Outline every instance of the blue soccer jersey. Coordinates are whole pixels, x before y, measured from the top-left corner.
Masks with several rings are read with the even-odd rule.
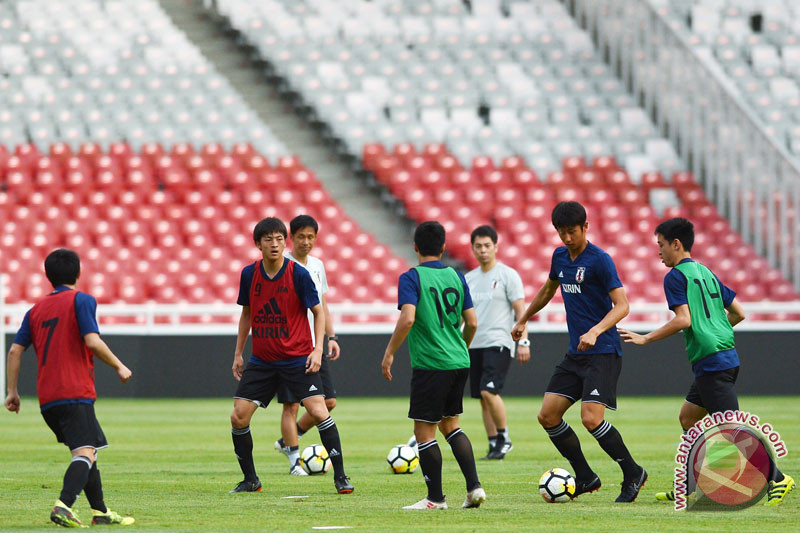
[[[612,259],[605,251],[589,242],[584,250],[573,262],[566,247],[559,247],[553,253],[549,278],[559,282],[565,306],[570,339],[569,354],[614,353],[621,356],[621,341],[615,326],[598,336],[595,346],[582,352],[577,351],[580,337],[601,321],[613,307],[609,292],[622,286]]]
[[[697,376],[701,376],[711,372],[721,371],[737,367],[740,363],[736,349],[732,348],[706,357],[693,364],[693,373]],[[673,310],[679,305],[688,305],[687,290],[687,277],[676,268],[672,268],[666,275],[664,279],[664,290],[669,308]],[[718,277],[714,274],[719,285],[723,306],[727,308],[731,305],[736,295],[734,291],[723,284]],[[690,258],[685,258],[680,263],[694,261]]]

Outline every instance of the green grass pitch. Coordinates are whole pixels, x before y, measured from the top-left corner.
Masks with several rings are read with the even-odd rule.
[[[541,398],[506,398],[514,451],[502,462],[478,461],[479,475],[487,493],[487,502],[478,510],[461,510],[465,487],[456,463],[440,435],[444,461],[444,486],[450,510],[419,513],[400,509],[426,495],[421,473],[392,475],[384,459],[392,445],[406,442],[413,429],[406,417],[407,399],[342,398],[333,414],[342,436],[346,468],[357,490],[351,495],[336,495],[332,475],[302,478],[288,476],[288,461],[272,447],[279,434],[279,404],[257,412],[252,425],[257,469],[264,486],[263,493],[227,494],[242,477],[232,450],[229,420],[231,399],[179,400],[99,399],[96,411],[112,446],[99,454],[107,503],[112,509],[133,515],[138,523],[130,529],[199,531],[308,531],[321,526],[346,526],[359,531],[521,531],[542,530],[575,531],[793,531],[800,522],[800,490],[795,490],[780,508],[766,508],[760,504],[739,512],[695,513],[675,512],[670,504],[654,501],[653,493],[670,487],[679,432],[677,418],[681,398],[620,398],[620,410],[606,417],[620,430],[633,455],[649,472],[649,481],[634,505],[613,504],[619,490],[620,471],[580,424],[578,407],[571,409],[566,418],[578,433],[587,458],[603,480],[603,489],[566,504],[546,504],[538,494],[537,479],[549,467],[570,467],[553,447],[536,421]],[[55,440],[39,414],[35,398],[24,398],[21,414],[3,413],[0,428],[0,527],[9,530],[56,528],[49,521],[49,511],[60,490],[69,452]],[[778,465],[800,481],[800,430],[796,397],[742,397],[740,406],[774,425],[790,451]],[[477,402],[466,398],[462,426],[474,444],[476,458],[485,454],[487,445]],[[84,519],[90,516],[87,501],[82,495],[75,507]],[[320,442],[315,429],[301,440],[301,447]]]

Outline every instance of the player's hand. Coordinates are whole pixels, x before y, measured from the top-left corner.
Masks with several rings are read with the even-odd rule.
[[[128,367],[123,364],[119,364],[121,365],[116,369],[118,377],[122,383],[126,383],[132,376],[132,371]]]
[[[516,356],[520,364],[527,363],[530,359],[530,346],[518,346],[517,349]]]
[[[321,347],[319,348],[315,348],[307,358],[306,365],[306,374],[318,372],[321,366],[322,351]]]
[[[387,352],[384,355],[382,363],[382,374],[388,381],[392,381],[392,377],[391,368],[393,363],[394,355]]]
[[[645,335],[638,334],[624,329],[618,329],[621,338],[627,343],[631,343],[637,345],[643,345],[647,344],[647,340]]]
[[[20,407],[20,396],[16,393],[9,393],[5,400],[5,406],[8,410],[12,412],[19,413]]]
[[[328,339],[328,352],[327,356],[329,360],[333,361],[337,360],[340,356],[340,346],[338,341]]]
[[[579,338],[579,343],[577,347],[578,351],[584,351],[590,348],[595,346],[596,341],[598,335],[591,330],[590,330]]]
[[[233,375],[236,380],[240,381],[242,376],[244,364],[243,361],[243,357],[240,355],[235,355],[232,368]]]
[[[511,331],[512,340],[516,341],[520,340],[525,332],[528,324],[524,323],[517,322],[514,326]]]

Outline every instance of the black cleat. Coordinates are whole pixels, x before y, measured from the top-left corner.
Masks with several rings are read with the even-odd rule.
[[[641,470],[641,474],[632,480],[623,480],[620,494],[615,501],[618,503],[630,503],[634,502],[639,492],[646,482],[648,478],[647,471],[643,468]]]
[[[257,478],[254,480],[244,480],[239,483],[235,488],[229,491],[229,493],[254,492],[260,492],[262,489],[262,485],[259,479]]]
[[[349,477],[344,476],[334,479],[336,489],[339,494],[348,494],[353,492],[354,488],[350,481]]]
[[[512,441],[506,441],[503,439],[498,439],[496,446],[492,448],[484,459],[489,460],[501,460],[513,449]]]
[[[572,497],[573,499],[577,497],[582,494],[595,492],[601,488],[602,484],[600,479],[596,474],[595,477],[589,481],[586,482],[576,479],[576,488],[575,493]]]

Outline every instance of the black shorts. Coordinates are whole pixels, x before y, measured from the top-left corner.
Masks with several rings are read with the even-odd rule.
[[[237,387],[234,397],[253,401],[261,407],[267,407],[279,389],[282,384],[286,386],[289,392],[301,400],[310,397],[323,395],[323,387],[321,378],[318,372],[305,374],[306,369],[304,365],[285,368],[270,367],[249,363],[245,369]]]
[[[511,356],[509,349],[501,346],[497,347],[478,348],[469,350],[470,360],[470,392],[472,398],[481,398],[481,391],[487,391],[494,394],[499,394],[503,389],[506,376],[510,366]]]
[[[88,447],[99,449],[107,447],[108,443],[103,431],[96,418],[93,404],[83,403],[75,403],[50,407],[41,413],[44,420],[56,436],[58,442],[63,443],[72,451],[81,448]]]
[[[722,412],[729,410],[739,410],[738,399],[735,386],[739,371],[739,366],[733,368],[706,374],[695,378],[685,398],[686,402],[702,407],[709,413]]]
[[[444,418],[451,418],[462,414],[463,410],[462,401],[464,389],[469,373],[469,368],[446,370],[413,369],[411,382],[410,403],[408,418],[415,420],[432,423],[438,423]]]
[[[333,382],[330,369],[330,364],[327,358],[323,355],[320,369],[318,373],[322,379],[323,391],[326,398],[336,398],[337,394]],[[282,384],[278,390],[277,395],[278,402],[282,404],[289,403],[296,403],[300,401],[295,395],[291,394],[285,384]]]
[[[545,392],[566,397],[574,403],[580,398],[582,402],[591,402],[600,403],[611,409],[616,411],[616,388],[622,365],[622,357],[615,354],[567,354],[555,370]]]

